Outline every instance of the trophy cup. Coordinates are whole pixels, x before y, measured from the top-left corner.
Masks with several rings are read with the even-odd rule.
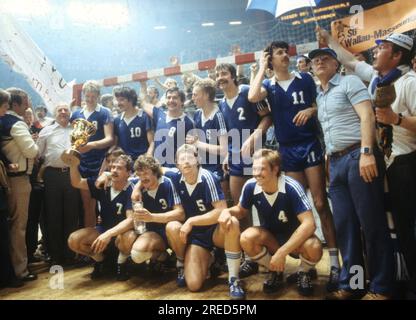
[[[91,136],[95,134],[96,130],[95,126],[90,122],[84,119],[76,119],[73,123],[74,128],[71,133],[70,138],[71,136],[71,148],[63,152],[61,156],[62,161],[69,166],[74,165],[79,165],[80,161],[80,154],[77,150],[79,147],[85,145],[88,141]]]

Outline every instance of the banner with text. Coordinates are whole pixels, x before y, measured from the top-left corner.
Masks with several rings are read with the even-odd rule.
[[[405,32],[416,28],[416,6],[414,0],[397,0],[390,3],[367,10],[354,16],[334,21],[331,23],[332,35],[340,44],[351,52],[355,53],[367,50],[375,46],[375,40],[386,37],[389,34],[394,32],[399,33]],[[357,24],[357,21],[362,22]]]
[[[0,43],[0,59],[4,60],[14,71],[23,75],[27,80],[36,92],[40,95],[49,111],[53,113],[55,106],[61,102],[70,103],[72,99],[72,90],[73,82],[67,83],[52,63],[30,37],[17,23],[13,17],[5,14],[0,14],[0,28],[1,32]]]

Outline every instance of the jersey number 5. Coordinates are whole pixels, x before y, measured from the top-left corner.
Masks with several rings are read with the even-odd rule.
[[[196,201],[198,207],[201,212],[205,212],[206,210],[206,208],[204,204],[203,205],[203,200],[201,199]]]

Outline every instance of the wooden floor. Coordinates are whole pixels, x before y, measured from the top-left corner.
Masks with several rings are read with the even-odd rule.
[[[89,276],[92,267],[70,268],[64,271],[64,289],[51,289],[49,282],[54,275],[44,268],[44,271],[38,274],[38,280],[26,283],[24,287],[15,289],[0,289],[0,300],[10,299],[15,300],[27,299],[32,300],[48,300],[52,299],[69,300],[132,300],[136,299],[141,300],[190,300],[194,299],[203,300],[221,299],[228,300],[227,274],[223,274],[217,278],[207,280],[201,292],[191,293],[185,288],[178,288],[175,282],[176,272],[170,272],[161,276],[152,276],[147,272],[135,275],[126,282],[118,282],[111,278],[91,281]],[[260,273],[244,279],[244,286],[248,299],[265,300],[275,299],[292,300],[307,300],[297,293],[296,286],[286,284],[284,289],[273,295],[265,295],[262,291],[262,284],[265,274]],[[324,299],[325,293],[325,284],[328,278],[329,269],[328,262],[328,253],[325,249],[323,257],[317,266],[319,278],[314,281],[315,287],[315,295],[306,299]],[[288,257],[287,262],[286,275],[296,270],[299,261]]]

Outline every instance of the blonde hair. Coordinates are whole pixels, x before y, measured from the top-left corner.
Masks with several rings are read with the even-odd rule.
[[[213,102],[215,100],[216,88],[216,82],[210,78],[205,78],[207,79],[201,79],[197,81],[194,83],[194,87],[198,87],[201,88],[202,91],[208,95],[209,101]]]
[[[253,155],[253,160],[261,158],[264,158],[269,164],[271,168],[278,167],[279,167],[280,170],[281,162],[281,158],[279,152],[269,149],[258,149]],[[279,169],[279,173],[280,175],[280,171]]]
[[[82,87],[82,93],[84,94],[87,92],[93,92],[97,94],[98,96],[100,95],[100,91],[101,87],[97,81],[93,80],[89,80],[85,82]]]

